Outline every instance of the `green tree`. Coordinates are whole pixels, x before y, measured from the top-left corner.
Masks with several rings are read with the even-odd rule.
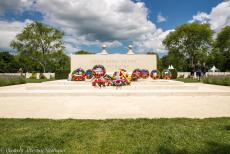
[[[27,25],[20,34],[17,35],[15,39],[11,43],[11,47],[15,49],[19,52],[24,56],[29,56],[28,59],[32,60],[31,62],[35,63],[41,66],[43,70],[43,72],[46,72],[46,68],[48,63],[47,59],[49,59],[49,55],[54,52],[63,51],[64,48],[62,40],[64,33],[55,28],[49,27],[39,22],[34,22]]]
[[[193,67],[198,61],[203,62],[205,62],[209,52],[208,52],[211,47],[213,41],[212,39],[212,35],[213,33],[208,24],[188,23],[190,24],[184,24],[176,28],[175,31],[170,32],[167,36],[163,42],[163,43],[168,50],[171,64],[184,69],[184,67],[180,65],[186,65],[187,61],[189,61],[188,62],[189,67]],[[188,66],[185,67],[186,69]],[[181,69],[176,68],[179,70]]]
[[[78,50],[80,51],[76,51],[74,54],[76,55],[83,54],[95,54],[93,53],[88,51],[82,50]]]
[[[219,64],[219,69],[223,70],[224,71],[230,70],[230,26],[227,26],[221,30],[222,31],[217,34],[217,37],[215,41],[213,51],[213,55],[212,59],[214,63],[215,66],[216,64],[217,68]]]
[[[20,68],[18,63],[14,56],[15,55],[13,55],[8,52],[0,52],[0,72],[3,73],[13,73],[18,71],[19,69]]]

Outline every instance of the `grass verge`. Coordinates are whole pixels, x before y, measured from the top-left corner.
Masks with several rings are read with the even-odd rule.
[[[230,152],[230,118],[215,118],[213,119],[147,119],[125,120],[46,120],[24,119],[0,119],[0,149],[3,153],[5,149],[15,149],[28,150],[43,150],[45,154],[49,150],[61,150],[61,153],[66,153],[70,154],[75,153],[120,153],[118,154],[125,153],[144,153],[142,154],[150,153],[169,154],[173,153],[178,154],[196,153],[197,154],[205,153],[212,154],[226,154]]]

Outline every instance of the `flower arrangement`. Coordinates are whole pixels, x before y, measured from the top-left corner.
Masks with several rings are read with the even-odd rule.
[[[95,65],[92,70],[93,71],[93,75],[95,78],[99,78],[103,77],[106,73],[105,67],[102,65]]]
[[[130,80],[129,82],[128,77],[129,77],[127,71],[123,69],[119,69],[121,70],[114,72],[113,77],[115,80],[112,81],[112,86],[117,86],[117,87],[121,86],[130,85]]]
[[[149,71],[145,69],[142,69],[141,72],[141,76],[143,79],[147,79],[149,76]]]
[[[150,74],[150,77],[153,79],[159,79],[160,77],[160,72],[156,70],[152,70]]]
[[[86,80],[87,79],[91,79],[93,76],[93,71],[90,69],[88,69],[85,73]]]
[[[168,80],[172,79],[171,78],[171,72],[167,69],[166,69],[162,71],[162,75],[163,79]]]
[[[85,79],[85,71],[81,68],[80,68],[76,69],[76,70],[72,72],[72,81],[84,81]]]
[[[132,72],[131,79],[133,81],[137,81],[140,77],[141,79],[141,70],[140,69],[136,69]]]

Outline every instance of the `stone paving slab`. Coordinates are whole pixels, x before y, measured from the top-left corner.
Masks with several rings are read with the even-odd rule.
[[[137,82],[129,87],[118,89],[112,87],[108,87],[100,89],[91,87],[89,82],[69,82],[64,80],[41,83],[34,83],[4,87],[0,87],[0,118],[33,118],[64,119],[68,118],[81,119],[98,119],[131,118],[174,118],[178,117],[195,118],[220,117],[230,117],[230,87],[203,84],[201,83],[193,83],[189,84],[175,81],[143,81]]]

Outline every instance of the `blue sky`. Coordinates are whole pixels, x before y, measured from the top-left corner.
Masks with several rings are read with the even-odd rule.
[[[102,44],[107,44],[109,53],[126,53],[128,44],[132,44],[134,47],[134,51],[138,53],[144,53],[150,51],[158,52],[161,55],[167,54],[167,51],[161,43],[165,36],[176,27],[184,23],[193,22],[209,23],[211,28],[216,32],[225,26],[230,24],[230,1],[212,0],[127,0],[68,0],[70,1],[62,0],[57,1],[55,0],[0,0],[0,33],[3,33],[0,37],[0,49],[9,49],[9,42],[14,38],[16,34],[20,32],[26,24],[35,21],[39,21],[51,26],[61,29],[65,32],[64,40],[66,48],[66,53],[70,54],[71,53],[81,49],[96,52],[100,52]]]

